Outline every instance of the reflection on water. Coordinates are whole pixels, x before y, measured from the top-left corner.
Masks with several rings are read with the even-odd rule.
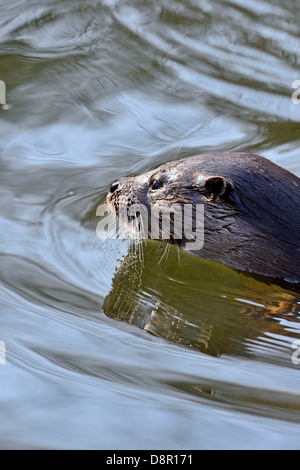
[[[143,261],[138,261],[134,252],[125,259],[113,280],[113,288],[104,301],[103,309],[106,314],[115,318],[135,324],[151,333],[216,356],[223,354],[229,354],[258,357],[262,353],[265,361],[280,354],[280,361],[290,362],[290,339],[299,337],[300,329],[300,295],[285,291],[278,287],[260,282],[235,272],[220,264],[196,259],[181,252],[180,261],[174,252],[165,257],[163,267],[159,262],[161,256],[158,249],[145,247]],[[282,348],[278,349],[278,337],[281,337]],[[287,328],[288,324],[293,330],[292,335]]]
[[[300,128],[300,107],[291,103],[292,81],[299,79],[299,6],[292,2],[220,1],[168,0],[152,3],[146,1],[90,0],[29,0],[25,6],[18,0],[1,5],[0,79],[6,83],[8,107],[0,108],[1,231],[0,248],[0,340],[6,343],[7,364],[0,366],[0,398],[2,414],[0,438],[1,448],[159,448],[272,447],[299,448],[299,367],[291,362],[292,342],[299,337],[299,297],[291,292],[251,279],[220,265],[181,254],[179,264],[174,251],[160,261],[162,251],[155,242],[145,245],[143,266],[123,242],[97,240],[95,231],[97,223],[96,208],[104,199],[109,184],[120,177],[146,171],[166,161],[209,151],[251,151],[261,154],[300,176],[299,144]]]

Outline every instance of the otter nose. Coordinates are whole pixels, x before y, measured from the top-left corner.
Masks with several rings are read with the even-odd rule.
[[[117,189],[119,185],[119,183],[117,182],[115,182],[111,184],[110,189],[110,193],[114,193]]]

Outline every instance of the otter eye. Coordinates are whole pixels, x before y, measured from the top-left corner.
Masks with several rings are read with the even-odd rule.
[[[160,181],[154,180],[151,184],[151,189],[155,190],[160,188],[161,186],[162,185],[158,182]]]

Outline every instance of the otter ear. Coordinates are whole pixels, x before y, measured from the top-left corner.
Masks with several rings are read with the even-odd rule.
[[[232,188],[232,184],[223,177],[221,176],[213,176],[206,179],[205,184],[205,188],[206,192],[210,195],[210,197],[214,199],[219,196],[222,197],[228,195]]]

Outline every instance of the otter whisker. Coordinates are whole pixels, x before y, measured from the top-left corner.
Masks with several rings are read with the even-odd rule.
[[[169,247],[169,245],[170,244],[166,243],[166,246],[160,259],[158,263],[159,266],[161,262],[164,257],[168,258],[167,257],[166,254]]]
[[[181,262],[180,257],[180,249],[178,244],[176,244],[177,256],[178,266],[180,266],[180,260]]]
[[[164,245],[165,242],[162,240],[161,240],[156,250],[156,254],[157,253],[161,250]]]
[[[144,262],[144,258],[143,243],[142,239],[138,239],[137,241],[138,249],[138,254],[139,260],[142,264],[143,266]]]
[[[142,227],[143,222],[142,218],[139,222],[139,218],[135,218],[132,222],[133,222],[133,233],[135,236],[133,241],[135,253],[135,255],[139,260],[142,264],[144,262],[143,243],[141,237],[139,237],[140,232],[141,233],[139,229],[143,228]]]
[[[171,244],[169,243],[167,243],[167,247],[166,258],[167,260],[170,254],[171,248]]]

